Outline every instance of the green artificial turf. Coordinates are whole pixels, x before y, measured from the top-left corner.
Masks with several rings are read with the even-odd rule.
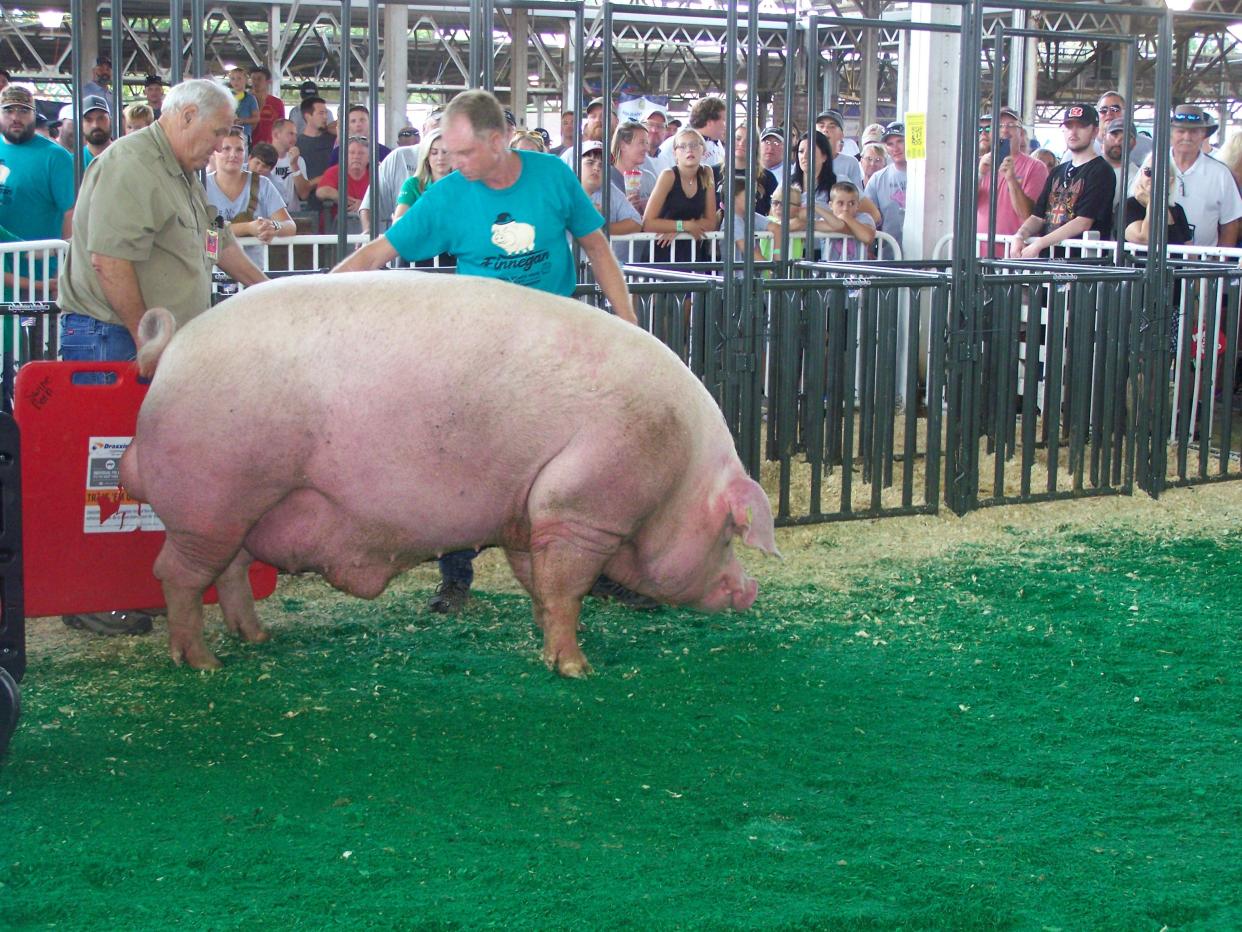
[[[0,926],[75,928],[631,928],[1168,930],[1242,928],[1242,648],[1242,534],[1209,539],[1058,533],[999,554],[971,548],[920,564],[889,561],[846,591],[768,584],[750,614],[708,617],[670,609],[649,615],[589,604],[582,643],[598,674],[586,682],[560,681],[542,668],[524,597],[482,594],[462,620],[442,620],[422,610],[423,591],[393,591],[374,603],[339,599],[326,608],[277,592],[282,614],[269,645],[219,644],[225,670],[203,675],[168,665],[161,637],[129,642],[124,669],[79,656],[36,659],[24,684],[25,717],[0,772]]]

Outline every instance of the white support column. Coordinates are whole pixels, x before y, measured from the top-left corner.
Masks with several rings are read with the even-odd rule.
[[[1022,113],[1026,112],[1024,108],[1025,81],[1027,72],[1026,63],[1030,51],[1027,39],[1011,37],[1006,40],[1007,48],[1002,51],[1008,65],[1006,93],[1004,99],[997,104],[1015,108]],[[1013,10],[1010,26],[1015,29],[1026,29],[1027,15],[1025,10]]]
[[[529,36],[529,14],[526,9],[520,8],[513,11],[511,21],[511,82],[510,106],[520,129],[526,129],[527,92]]]
[[[269,8],[268,41],[264,65],[271,71],[272,77],[270,94],[280,97],[282,76],[281,61],[282,34],[280,7],[274,4]]]
[[[879,71],[878,30],[870,28],[863,31],[861,53],[862,59],[859,125],[860,134],[869,125],[876,122]]]
[[[961,61],[961,41],[958,35],[918,31],[906,33],[902,45],[908,53],[900,58],[899,99],[905,103],[898,116],[919,113],[925,114],[925,158],[907,158],[907,201],[902,243],[903,259],[910,260],[929,258],[938,239],[954,230],[958,119],[957,82],[952,78],[974,64]],[[912,9],[912,21],[960,24],[960,8],[938,5],[915,4]],[[926,373],[931,308],[926,298],[917,309],[902,307],[902,314],[919,313],[921,321],[922,344],[919,348],[920,372]],[[903,325],[898,343],[898,358],[904,358],[908,330]],[[904,404],[908,403],[913,387],[901,382],[897,388]],[[909,157],[910,134],[907,128],[907,152]]]
[[[904,67],[899,77],[906,113],[923,113],[926,117],[926,158],[908,160],[906,218],[903,233],[903,257],[909,259],[930,258],[931,250],[939,238],[953,230],[955,178],[958,156],[956,141],[958,113],[956,82],[943,79],[947,75],[955,75],[972,64],[961,62],[961,38],[953,34],[914,31],[909,33],[908,54],[903,60]],[[914,22],[961,23],[958,8],[950,6],[918,4],[912,8]]]
[[[395,146],[398,130],[406,124],[408,100],[408,57],[407,48],[410,10],[406,5],[391,3],[384,6],[383,37],[383,103],[385,114],[384,141],[388,146]]]
[[[77,71],[74,88],[75,93],[87,82],[91,80],[91,75],[100,51],[100,21],[97,7],[92,4],[82,3],[81,44],[77,61]],[[114,62],[114,79],[121,74],[122,66]]]

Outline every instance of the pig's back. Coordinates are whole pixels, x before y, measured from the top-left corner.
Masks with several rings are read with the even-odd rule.
[[[712,399],[678,359],[655,339],[618,319],[574,301],[488,280],[414,272],[373,272],[279,281],[252,288],[194,320],[173,340],[161,359],[142,418],[158,421],[160,410],[195,411],[192,446],[224,470],[244,466],[248,483],[304,484],[344,502],[365,492],[376,516],[402,523],[425,521],[431,537],[450,528],[480,541],[495,535],[497,516],[518,513],[540,468],[569,445],[610,445],[645,470],[656,456],[663,465],[691,460],[696,444],[730,442]],[[642,427],[654,416],[673,422],[658,450],[645,449]],[[162,435],[185,434],[185,418],[166,418]]]

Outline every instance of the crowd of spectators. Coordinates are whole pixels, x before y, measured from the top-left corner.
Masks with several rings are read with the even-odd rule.
[[[685,126],[663,107],[647,105],[639,120],[610,119],[610,145],[604,146],[605,98],[591,100],[580,119],[571,110],[561,114],[557,145],[542,127],[526,129],[506,110],[512,149],[557,154],[581,176],[593,200],[603,208],[603,187],[610,184],[608,228],[613,235],[639,231],[655,235],[654,249],[618,248],[618,257],[683,263],[700,256],[689,244],[724,226],[725,209],[735,202],[739,179],[749,179],[754,202],[734,215],[758,231],[813,231],[857,241],[828,255],[885,256],[876,232],[903,248],[907,182],[904,123],[870,124],[854,139],[841,111],[829,108],[818,114],[812,131],[798,134],[743,118],[734,122],[733,179],[724,178],[728,125],[725,101],[708,95],[690,105]],[[234,101],[233,130],[207,172],[222,175],[207,187],[223,221],[261,240],[333,229],[337,209],[348,211],[352,230],[389,227],[423,190],[452,169],[435,130],[440,111],[433,111],[421,127],[402,127],[391,150],[374,136],[371,112],[361,103],[349,107],[340,131],[329,104],[312,80],[298,86],[298,104],[288,107],[273,91],[269,69],[230,68],[222,82]],[[995,233],[995,256],[1047,256],[1052,245],[1091,232],[1145,243],[1152,145],[1149,135],[1137,132],[1124,97],[1113,90],[1065,109],[1059,137],[1032,142],[1033,125],[1012,107],[999,110],[995,142],[991,113],[980,118],[978,137],[977,221],[979,234]],[[110,59],[101,55],[80,90],[77,127],[71,105],[48,117],[48,106],[18,87],[5,103],[5,165],[10,177],[0,182],[0,234],[10,240],[59,237],[67,232],[72,208],[62,203],[73,182],[73,148],[86,168],[112,144],[114,136],[145,130],[160,118],[168,84],[158,74],[145,77],[138,100],[117,102]],[[1181,104],[1172,116],[1169,230],[1198,246],[1235,246],[1242,217],[1242,136],[1214,153],[1209,143],[1218,126],[1202,108]],[[67,159],[41,145],[38,152],[40,184],[15,189],[32,160],[23,154],[32,134],[60,144]],[[774,249],[766,240],[753,246],[769,257]],[[254,195],[238,203],[242,186]]]

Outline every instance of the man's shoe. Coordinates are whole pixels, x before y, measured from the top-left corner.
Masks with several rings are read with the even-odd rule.
[[[141,635],[151,632],[153,613],[142,610],[125,610],[119,611],[78,614],[61,616],[64,624],[75,629],[85,630],[103,636],[130,635]]]
[[[661,605],[655,600],[631,590],[605,576],[600,576],[595,583],[589,593],[591,596],[604,600],[612,600],[634,610],[643,611],[651,611],[659,609]]]
[[[429,600],[428,607],[430,611],[441,614],[457,614],[463,609],[469,597],[469,584],[451,581],[442,581],[439,585],[435,595]]]

